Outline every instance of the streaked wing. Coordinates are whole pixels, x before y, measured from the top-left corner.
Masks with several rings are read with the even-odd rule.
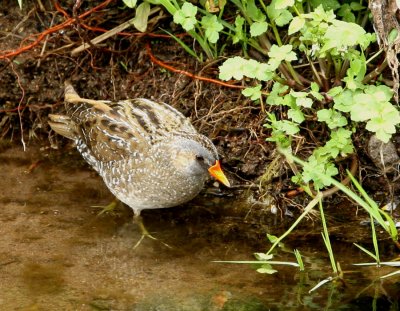
[[[168,137],[172,133],[182,132],[189,133],[197,133],[195,129],[190,122],[184,115],[174,108],[164,103],[157,103],[147,99],[139,98],[137,99],[121,101],[111,104],[112,108],[120,112],[124,111],[124,113],[129,122],[133,127],[138,128],[143,132],[150,137],[152,142]]]
[[[77,137],[81,139],[94,157],[99,160],[104,162],[118,160],[128,157],[135,157],[138,152],[145,154],[147,149],[149,149],[149,142],[146,140],[145,133],[127,118],[122,112],[112,107],[101,101],[95,101],[85,102],[85,99],[80,99],[80,102],[66,103],[67,113],[75,125]]]
[[[59,133],[69,138],[74,137],[81,146],[81,152],[104,162],[118,160],[128,157],[132,158],[139,154],[145,156],[151,145],[160,141],[175,133],[183,132],[187,134],[196,134],[197,132],[186,117],[174,108],[164,103],[158,103],[145,99],[140,99],[125,100],[112,103],[108,101],[92,100],[79,97],[71,85],[67,81],[65,92],[65,103],[68,116],[71,120],[70,124],[53,124],[53,127],[57,128]]]

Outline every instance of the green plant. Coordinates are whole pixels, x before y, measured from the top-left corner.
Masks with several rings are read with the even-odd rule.
[[[371,198],[352,175],[349,171],[347,174],[360,193],[360,195],[357,194],[349,188],[323,172],[316,170],[315,173],[318,178],[328,181],[335,186],[349,198],[362,207],[390,236],[394,242],[398,242],[398,234],[397,229],[392,217],[387,213],[381,209],[379,207],[375,201]],[[288,161],[297,163],[302,166],[308,163],[294,156],[291,152],[286,149],[280,149],[280,152],[286,157]],[[301,216],[304,218],[303,214],[308,213],[321,197],[321,193],[318,193],[312,201],[308,205]],[[297,221],[292,225],[298,225]],[[294,230],[293,226],[289,229]],[[278,241],[282,241],[280,237]]]
[[[137,0],[123,0],[126,6],[130,8],[136,8],[137,21],[134,26],[141,31],[145,31],[149,12],[147,8],[151,4],[156,5],[160,5],[165,8],[172,17],[174,22],[179,25],[197,42],[208,59],[214,59],[221,55],[227,43],[237,44],[241,44],[243,53],[248,56],[248,47],[250,46],[262,53],[267,54],[262,45],[269,45],[268,41],[265,36],[266,31],[270,28],[265,12],[258,8],[256,0],[239,0],[221,1],[215,2],[210,0],[202,1],[197,5],[187,1],[165,0],[144,0],[138,5]],[[276,25],[283,25],[291,15],[272,10],[271,12],[274,22],[273,28],[276,33]],[[202,61],[203,57],[178,38],[174,37],[183,48],[191,55]],[[238,9],[240,13],[233,17],[230,13],[225,14],[225,7],[229,7],[229,12],[236,12]],[[260,0],[260,5],[264,7],[264,3]],[[219,40],[223,34],[225,40]],[[142,7],[147,7],[144,13]],[[138,12],[140,7],[143,12]]]
[[[337,276],[339,273],[339,271],[337,263],[335,259],[333,250],[331,244],[328,229],[323,207],[322,202],[322,200],[319,200],[319,208],[321,217],[321,221],[323,226],[323,230],[321,233],[323,240],[329,255],[331,266],[333,270],[333,271]]]
[[[353,176],[349,175],[352,181],[352,182],[364,199],[364,207],[368,212],[370,214],[371,224],[372,239],[374,248],[374,253],[355,243],[356,246],[374,259],[377,265],[381,264],[379,252],[378,243],[375,227],[375,221],[386,230],[385,231],[389,233],[393,241],[397,242],[398,238],[398,234],[396,226],[391,216],[379,208],[375,201],[371,199],[362,187]]]
[[[272,266],[281,265],[299,267],[299,271],[304,271],[304,264],[302,260],[300,252],[296,249],[292,251],[286,249],[283,243],[281,243],[281,238],[278,242],[278,237],[268,234],[267,235],[268,240],[276,246],[277,244],[285,252],[293,253],[295,257],[297,262],[285,261],[281,261],[273,260],[274,256],[271,252],[274,247],[271,247],[270,251],[266,253],[254,253],[256,260],[244,261],[215,261],[213,262],[220,263],[247,264],[251,264],[258,268],[255,270],[260,273],[267,274],[273,274],[279,272]]]
[[[361,124],[365,122],[365,128],[376,135],[382,142],[388,142],[400,121],[400,112],[391,102],[394,91],[377,81],[371,85],[371,74],[367,74],[367,66],[374,58],[366,59],[366,50],[375,40],[375,35],[368,33],[356,23],[338,20],[333,11],[326,11],[322,5],[305,14],[302,1],[283,1],[273,0],[269,6],[261,5],[275,36],[276,44],[267,44],[268,61],[262,62],[237,56],[227,59],[220,67],[220,79],[224,80],[249,78],[254,79],[253,85],[242,92],[246,96],[263,104],[263,95],[268,94],[266,102],[270,110],[280,110],[280,119],[272,112],[267,113],[267,121],[266,127],[271,129],[271,136],[268,140],[276,143],[282,148],[291,148],[293,138],[307,140],[307,134],[315,128],[321,129],[321,137],[300,173],[293,177],[293,181],[302,184],[313,183],[315,189],[321,189],[331,185],[329,179],[317,177],[315,171],[323,172],[323,176],[336,176],[339,171],[335,163],[335,159],[347,157],[354,152],[352,138]],[[278,31],[278,26],[286,28],[287,37],[284,44],[281,38],[282,31]],[[299,72],[305,65],[311,72]],[[264,88],[264,82],[273,86],[270,90]],[[361,7],[354,4],[354,11],[360,11]],[[305,64],[295,66],[295,62]]]
[[[389,262],[382,263],[379,257],[378,244],[374,222],[380,225],[391,237],[394,242],[398,244],[398,234],[396,226],[391,216],[379,208],[375,201],[371,199],[365,191],[352,175],[348,171],[348,175],[360,194],[356,193],[344,185],[323,172],[316,171],[317,177],[322,180],[328,180],[341,191],[347,195],[351,199],[365,209],[369,214],[371,218],[372,236],[375,254],[356,244],[355,245],[376,261],[374,265],[385,265],[398,267],[399,263]],[[282,241],[289,235],[307,214],[318,204],[320,212],[323,229],[322,236],[330,258],[331,266],[335,275],[334,277],[329,277],[323,280],[314,287],[311,291],[315,290],[324,284],[332,281],[338,278],[342,278],[342,272],[339,263],[335,262],[334,253],[330,241],[328,229],[324,214],[322,203],[323,195],[319,191],[304,209],[302,213],[290,227],[288,230],[278,237],[273,236],[268,234],[267,236],[272,245],[266,253],[255,253],[256,258],[265,270],[260,270],[261,273],[273,273],[272,264],[269,260],[273,259],[273,252],[276,247],[282,245]],[[292,155],[292,153],[286,149],[280,149],[281,153],[286,157],[289,162],[294,162],[302,166],[306,165],[307,163]],[[233,263],[257,263],[252,261],[248,262],[234,261]],[[302,262],[298,260],[297,265],[304,269]],[[396,272],[385,277],[400,273]],[[357,265],[372,265],[371,264],[359,264]]]
[[[126,6],[130,8],[136,8],[136,15],[134,24],[137,29],[143,32],[146,30],[148,17],[150,12],[150,4],[163,6],[173,18],[173,20],[176,24],[181,25],[184,30],[198,42],[207,57],[211,59],[215,58],[218,54],[218,48],[216,44],[219,38],[220,33],[224,27],[221,19],[205,10],[203,10],[189,2],[183,1],[182,5],[175,0],[145,0],[137,6],[137,0],[123,0]],[[202,56],[198,54],[181,40],[175,36],[173,36],[182,47],[191,55],[202,61]],[[201,20],[196,19],[199,11],[202,16]],[[228,23],[224,24],[230,27]]]
[[[132,20],[132,22],[136,29],[137,29],[142,32],[146,31],[148,22],[148,20],[150,13],[150,4],[148,1],[144,1],[138,5],[137,4],[137,0],[123,0],[124,3],[127,7],[132,8],[136,8],[135,16]]]

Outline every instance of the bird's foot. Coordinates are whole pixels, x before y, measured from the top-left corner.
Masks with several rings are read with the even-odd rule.
[[[111,214],[115,213],[115,210],[121,202],[118,200],[116,199],[112,201],[112,202],[105,206],[91,206],[93,207],[101,209],[101,210],[97,215],[99,216],[105,213],[109,213]]]
[[[173,248],[171,246],[166,243],[159,240],[150,234],[144,225],[142,217],[139,215],[134,215],[134,221],[138,226],[142,234],[140,239],[138,241],[134,246],[133,248],[135,249],[140,245],[144,238],[149,238],[153,240],[158,241],[165,246],[169,248]]]

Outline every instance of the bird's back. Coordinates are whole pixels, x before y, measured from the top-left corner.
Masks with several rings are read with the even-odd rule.
[[[164,103],[156,103],[147,99],[140,99],[126,100],[115,102],[85,99],[80,97],[70,84],[66,84],[65,93],[65,99],[66,115],[50,115],[50,126],[58,133],[75,141],[83,156],[87,155],[89,163],[93,166],[95,161],[101,161],[106,162],[120,160],[126,157],[131,157],[137,153],[146,154],[152,145],[172,135],[182,133],[195,135],[197,132],[186,117],[174,108]]]

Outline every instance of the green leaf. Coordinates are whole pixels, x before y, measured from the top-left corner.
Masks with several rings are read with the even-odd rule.
[[[311,88],[310,95],[311,95],[316,99],[320,101],[321,101],[325,98],[324,97],[323,95],[319,93],[319,85],[317,83],[313,82],[312,81],[310,88]]]
[[[322,109],[317,112],[318,121],[323,122],[330,119],[332,115],[333,111],[333,109]]]
[[[336,0],[310,0],[309,2],[314,9],[322,5],[324,10],[327,11],[332,10],[336,10],[341,7],[341,4]]]
[[[291,21],[293,17],[291,13],[288,10],[284,9],[277,9],[275,5],[277,0],[273,0],[269,6],[267,8],[267,13],[270,20],[275,22],[274,23],[278,26],[283,26],[287,24]]]
[[[232,37],[232,41],[234,45],[235,44],[246,39],[246,37],[243,31],[243,28],[245,20],[243,17],[239,16],[237,16],[235,20],[235,26],[234,30],[235,32]]]
[[[278,68],[282,61],[287,61],[289,62],[297,59],[295,52],[292,51],[292,45],[281,45],[283,46],[272,45],[269,52],[268,51],[268,55],[270,58],[268,62],[268,64],[272,67],[270,68],[276,70],[274,69]]]
[[[271,265],[267,264],[263,264],[262,267],[257,269],[256,271],[260,273],[268,274],[272,274],[277,272],[277,270],[273,269]]]
[[[347,83],[346,84],[347,88],[351,90],[355,90],[358,88],[362,89],[363,87],[362,81],[365,76],[367,68],[366,65],[366,60],[364,55],[363,54],[350,60],[350,66],[346,73],[346,77],[342,80]]]
[[[247,0],[246,13],[251,20],[255,22],[262,22],[266,20],[266,17],[262,12],[257,6],[255,3],[255,0]]]
[[[391,137],[396,131],[396,127],[394,127],[400,123],[400,114],[398,110],[394,106],[387,102],[388,103],[381,104],[380,110],[378,116],[377,116],[366,123],[366,129],[372,132],[376,133],[377,138],[386,143],[388,142]]]
[[[275,24],[280,27],[287,25],[292,19],[293,17],[291,13],[287,10],[283,10],[279,16],[275,19]]]
[[[258,253],[254,253],[254,257],[255,256],[257,260],[264,261],[270,260],[273,259],[273,255],[272,254]]]
[[[377,116],[379,103],[374,97],[369,94],[358,94],[354,96],[353,101],[358,104],[353,104],[350,111],[351,113],[351,119],[354,121],[366,121]]]
[[[181,25],[186,31],[189,31],[193,29],[195,24],[197,23],[196,17],[195,17],[197,13],[197,7],[188,2],[185,2],[180,10],[178,10],[174,13],[173,18],[174,22]]]
[[[136,13],[135,17],[132,21],[135,27],[135,28],[141,32],[145,32],[147,28],[149,13],[150,15],[150,4],[147,2],[142,2],[136,9]]]
[[[194,17],[197,13],[197,7],[195,6],[189,2],[184,2],[184,3],[181,8],[181,9],[185,16],[190,17]]]
[[[315,92],[319,92],[319,88],[320,89],[318,84],[315,82],[311,82],[310,89],[311,87],[311,91]]]
[[[335,51],[346,52],[348,48],[359,44],[363,47],[369,46],[370,40],[365,36],[366,34],[365,30],[360,26],[358,24],[345,22],[337,20],[333,20],[331,25],[328,28],[323,38],[325,43],[321,49],[320,53],[322,54],[328,51],[335,49]]]
[[[373,85],[369,85],[365,88],[364,93],[369,94],[374,97],[377,101],[382,102],[387,102],[391,100],[393,96],[393,90],[385,85],[381,85],[377,86]]]
[[[250,99],[252,100],[256,100],[260,99],[262,93],[261,90],[261,85],[258,85],[254,87],[248,87],[243,90],[242,93],[244,96],[252,98]]]
[[[388,36],[388,42],[389,44],[393,44],[397,38],[398,36],[398,30],[395,28],[393,28],[390,32]]]
[[[333,97],[337,96],[341,93],[343,92],[343,88],[341,86],[337,86],[337,87],[332,88],[326,93],[330,96]]]
[[[288,110],[288,117],[293,121],[299,124],[303,122],[305,119],[304,115],[301,111],[300,109],[293,109],[293,108]]]
[[[306,108],[311,108],[313,103],[313,100],[311,98],[305,97],[303,98],[297,98],[296,101],[296,105]]]
[[[355,75],[357,75],[357,80],[361,81],[364,78],[366,70],[366,64],[365,59],[359,58],[355,59],[353,59],[350,64],[350,68]]]
[[[343,4],[339,10],[338,9],[337,15],[343,17],[343,20],[347,22],[355,22],[355,17],[354,13],[353,13],[350,5],[346,3],[344,4]]]
[[[219,79],[227,81],[233,78],[237,80],[241,80],[242,79],[244,75],[243,73],[245,72],[247,64],[247,60],[241,57],[237,56],[235,56],[235,57],[227,59],[219,68],[220,73],[219,74]]]
[[[381,140],[382,142],[387,143],[388,143],[393,133],[395,133],[395,127],[393,126],[386,126],[385,122],[386,121],[381,118],[375,118],[369,121],[368,121],[366,125],[366,129],[370,131],[375,133],[377,138]]]
[[[278,9],[286,9],[288,7],[292,7],[294,5],[295,1],[293,0],[277,0],[273,3],[275,3],[275,8]]]
[[[278,240],[278,237],[274,235],[268,234],[267,232],[267,237],[269,241],[269,242],[274,243]]]
[[[262,81],[266,81],[270,80],[274,76],[274,72],[268,64],[262,63],[252,59],[248,60],[241,57],[236,56],[227,60],[219,67],[220,71],[219,78],[223,80],[229,80],[233,78],[237,80],[241,80],[245,76],[251,78],[255,78]]]
[[[280,60],[285,60],[290,62],[290,61],[298,59],[297,58],[295,52],[292,51],[292,45],[281,45],[283,46],[272,45],[270,51],[269,50],[268,55],[270,58],[274,58]]]
[[[135,8],[136,6],[137,0],[123,0],[123,2],[127,7],[131,8]],[[21,1],[23,0],[18,0]]]
[[[355,90],[361,87],[361,84],[357,82],[354,78],[354,75],[350,73],[350,70],[348,70],[348,74],[345,78],[341,79],[346,83],[346,87],[350,90]]]
[[[268,81],[272,79],[275,74],[274,72],[268,64],[262,63],[258,63],[256,67],[255,65],[254,72],[254,78],[255,78],[262,81]]]
[[[329,128],[332,129],[345,126],[347,125],[347,119],[339,112],[333,109],[322,109],[317,112],[317,115],[318,121],[322,122],[326,122]]]
[[[307,162],[303,166],[302,178],[305,183],[312,181],[317,189],[320,189],[331,185],[329,178],[338,174],[338,170],[333,163],[329,162],[325,159],[318,159],[314,154],[309,157]],[[321,171],[324,175],[322,176],[320,175]]]
[[[210,43],[215,43],[218,41],[219,37],[219,32],[223,29],[223,25],[218,21],[217,16],[213,15],[209,15],[207,16],[203,16],[202,21],[201,19],[202,28],[205,29],[205,33],[206,37]]]
[[[282,120],[280,121],[276,121],[274,125],[277,129],[287,134],[288,135],[292,135],[297,134],[300,130],[300,129],[296,123],[286,120]]]
[[[259,62],[253,59],[246,59],[242,68],[243,72],[243,75],[250,78],[255,78],[255,74],[257,70],[257,68],[260,64]]]
[[[308,14],[303,14],[303,17],[306,17],[312,19],[313,21],[310,26],[318,26],[318,28],[322,27],[322,30],[326,30],[326,29],[328,25],[327,23],[331,23],[336,20],[336,17],[332,10],[325,10],[323,6],[324,5],[320,5],[314,10],[315,11]],[[322,34],[326,31],[324,31],[319,34]],[[309,29],[312,30],[314,29]]]
[[[396,126],[400,124],[400,114],[397,108],[390,103],[394,92],[388,87],[384,85],[377,86],[369,85],[364,88],[363,93],[359,90],[353,91],[346,90],[338,95],[334,97],[334,108],[346,112],[350,112],[351,120],[358,122],[366,122],[366,129],[375,133],[378,138],[387,143],[396,130]]]
[[[294,103],[294,99],[291,95],[287,96],[289,95],[282,96],[282,94],[286,93],[288,89],[288,86],[278,83],[280,82],[275,82],[273,85],[272,89],[269,96],[267,98],[267,104],[274,106],[283,105],[291,107]]]
[[[290,23],[288,29],[288,34],[291,35],[301,30],[305,24],[305,19],[300,16],[296,16],[298,17],[294,17],[292,21]]]
[[[328,92],[328,95],[332,96],[334,101],[334,105],[333,108],[340,111],[345,112],[350,112],[353,108],[355,102],[353,100],[356,95],[361,93],[361,91],[359,90],[354,91],[347,89],[339,93],[339,89],[335,88],[331,90],[333,92]],[[338,93],[337,95],[332,95],[336,93]]]
[[[266,141],[268,141],[276,143],[279,148],[287,149],[288,147],[290,150],[291,146],[291,140],[290,136],[286,135],[284,132],[276,130],[273,130],[269,138],[266,139]],[[266,123],[265,127],[269,128],[267,124]]]
[[[254,37],[261,35],[267,31],[268,27],[268,23],[264,21],[260,22],[254,22],[250,27],[250,34],[253,38]]]
[[[350,3],[350,6],[353,11],[360,11],[366,8],[366,7],[357,2],[354,1]],[[399,6],[399,2],[397,5]]]
[[[351,137],[352,133],[351,131],[343,128],[339,128],[332,131],[330,138],[325,145],[314,150],[313,154],[317,158],[322,160],[320,161],[328,161],[330,158],[335,159],[340,153],[343,157],[354,152],[354,149]]]

